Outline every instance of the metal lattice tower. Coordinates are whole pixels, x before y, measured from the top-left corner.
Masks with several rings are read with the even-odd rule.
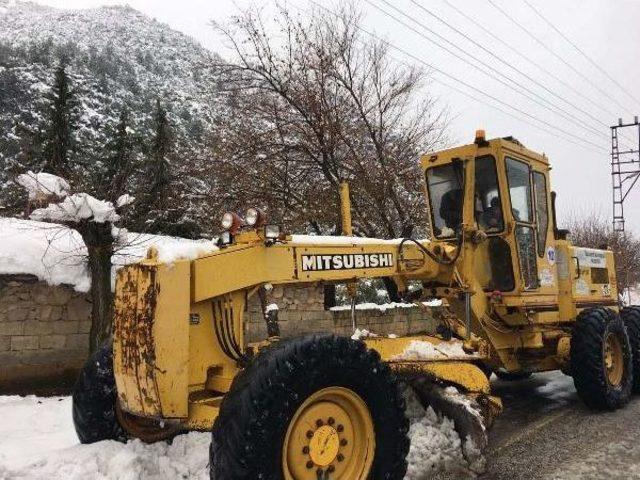
[[[624,204],[627,197],[640,178],[640,124],[638,120],[638,116],[634,116],[634,123],[623,124],[622,118],[617,125],[611,127],[612,137],[611,165],[613,192],[613,225],[614,231],[625,231]],[[637,148],[620,151],[619,146],[619,134],[618,129],[633,128],[637,131],[638,139]]]

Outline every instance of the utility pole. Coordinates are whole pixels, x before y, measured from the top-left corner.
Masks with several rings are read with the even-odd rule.
[[[614,231],[625,232],[624,204],[625,200],[640,178],[640,123],[636,115],[633,123],[624,123],[620,117],[618,125],[611,126],[612,143],[611,156],[611,168],[613,191],[613,227]],[[619,147],[619,130],[623,129],[633,129],[637,135],[638,139],[636,144],[636,148],[631,148],[621,151]]]

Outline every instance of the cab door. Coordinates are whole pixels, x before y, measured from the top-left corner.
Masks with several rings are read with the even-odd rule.
[[[533,200],[532,179],[532,172],[529,164],[506,155],[505,163],[507,182],[511,208],[510,216],[513,220],[513,230],[523,291],[535,291],[539,289],[540,285],[538,270],[537,239],[537,226]]]

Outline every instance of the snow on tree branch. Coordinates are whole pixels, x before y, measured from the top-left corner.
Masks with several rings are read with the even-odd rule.
[[[43,200],[52,196],[56,196],[62,198],[66,197],[69,193],[70,187],[69,183],[63,178],[52,174],[43,172],[39,173],[29,172],[18,175],[16,182],[27,190],[29,200]]]
[[[106,201],[99,200],[92,196],[86,193],[78,193],[65,198],[62,202],[49,204],[46,208],[35,209],[31,214],[30,218],[40,221],[69,222],[77,223],[83,220],[89,220],[97,223],[114,222],[118,221],[120,218],[116,212],[113,203]]]

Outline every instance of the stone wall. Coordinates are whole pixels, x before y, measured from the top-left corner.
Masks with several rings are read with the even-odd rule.
[[[90,318],[91,305],[86,294],[79,293],[67,286],[50,286],[29,275],[0,275],[0,391],[19,391],[31,389],[34,384],[41,388],[55,387],[72,383],[88,352],[88,333],[91,325]]]
[[[91,305],[87,294],[79,293],[67,286],[50,286],[29,275],[0,276],[0,393],[14,392],[25,393],[36,391],[69,391],[88,353]],[[322,285],[274,287],[268,295],[268,303],[277,303],[279,310],[279,322],[282,336],[287,337],[309,333],[332,332],[349,336],[353,333],[350,310],[324,311],[324,296]],[[382,335],[391,334],[402,335],[435,331],[434,311],[427,308],[398,308],[389,310],[357,310],[357,326]],[[266,338],[266,327],[258,295],[249,300],[246,316],[246,342],[258,341]]]
[[[268,303],[275,303],[279,310],[278,318],[282,337],[288,337],[308,333],[332,332],[343,335],[352,335],[353,331],[350,310],[338,310],[330,311],[324,310],[324,295],[322,285],[311,285],[274,287],[268,296]],[[435,331],[437,311],[428,307],[420,308],[408,308],[356,310],[356,322],[358,327],[382,335],[394,334],[403,335]],[[257,295],[250,299],[246,316],[247,322],[246,340],[250,342],[266,338],[266,327],[259,300]]]

